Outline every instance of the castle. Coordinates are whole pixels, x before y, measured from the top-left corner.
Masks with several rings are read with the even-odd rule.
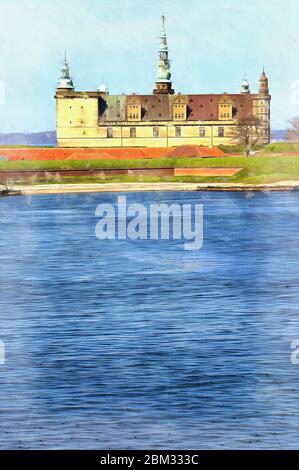
[[[270,142],[270,99],[268,80],[264,70],[260,76],[258,93],[250,93],[248,81],[244,80],[239,94],[187,94],[175,93],[171,79],[170,65],[164,15],[163,14],[157,65],[157,75],[153,93],[148,95],[130,94],[111,95],[104,84],[100,85],[97,91],[75,91],[66,57],[63,64],[62,71],[56,91],[56,121],[58,146],[63,147],[167,147],[191,144],[210,146],[232,143],[236,128],[240,122],[257,118],[259,142],[265,144]]]

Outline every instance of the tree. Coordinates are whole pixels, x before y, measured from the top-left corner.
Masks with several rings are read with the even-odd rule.
[[[294,141],[299,140],[299,116],[297,116],[290,120],[289,123],[291,124],[291,128],[289,129],[288,130],[287,135],[287,139],[290,140]]]
[[[237,143],[242,145],[244,154],[248,157],[252,149],[258,142],[261,135],[260,120],[257,118],[251,117],[253,118],[249,118],[239,119],[233,131],[234,135],[234,139]]]

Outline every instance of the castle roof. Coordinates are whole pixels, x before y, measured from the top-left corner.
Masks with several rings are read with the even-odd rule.
[[[223,98],[223,94],[195,94],[191,95],[188,95],[188,104],[189,112],[187,112],[187,120],[213,120],[218,119],[218,109],[219,103]],[[237,114],[239,118],[249,117],[252,113],[252,95],[234,94],[227,94],[226,96],[232,101],[233,111],[233,115]]]
[[[212,121],[218,119],[218,109],[219,103],[223,98],[224,94],[205,94],[175,95],[162,94],[160,95],[138,95],[134,94],[130,95],[109,95],[100,97],[100,121],[126,121],[126,108],[128,105],[141,107],[141,121],[166,121],[172,119],[172,104],[175,102],[181,102],[187,105],[187,121]],[[233,108],[233,116],[238,116],[238,118],[247,118],[252,116],[253,95],[249,94],[225,94],[226,97],[231,100]]]

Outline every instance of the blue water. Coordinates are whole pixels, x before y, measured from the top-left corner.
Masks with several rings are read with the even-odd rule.
[[[158,202],[202,203],[204,207],[204,244],[202,250],[185,252],[181,241],[113,240],[100,241],[95,236],[95,207],[102,202],[116,203],[116,194],[45,195],[29,197],[1,198],[0,203],[0,300],[1,338],[6,348],[6,363],[0,367],[0,449],[117,448],[191,448],[195,449],[250,448],[298,448],[299,418],[299,366],[291,363],[291,341],[299,338],[299,193],[162,193],[127,193],[127,202]]]

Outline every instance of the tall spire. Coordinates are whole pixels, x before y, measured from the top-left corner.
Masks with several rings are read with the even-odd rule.
[[[64,61],[61,70],[61,74],[60,78],[58,82],[57,89],[63,89],[74,90],[74,87],[73,82],[70,76],[69,65],[68,66],[66,51],[65,52]]]
[[[164,13],[161,18],[162,22],[162,30],[160,36],[160,43],[158,52],[157,69],[157,73],[156,82],[155,86],[154,93],[168,93],[172,94],[175,92],[172,88],[170,67],[170,63],[168,55],[168,51],[167,36],[165,28],[165,22],[166,18]]]

